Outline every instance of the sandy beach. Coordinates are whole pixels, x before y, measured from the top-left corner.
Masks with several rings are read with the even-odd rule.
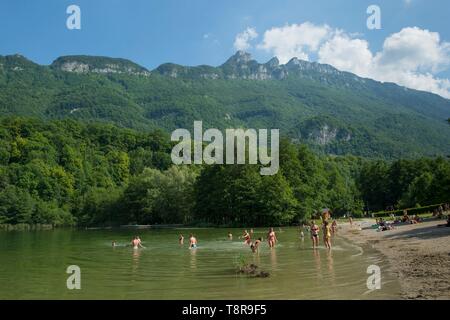
[[[374,219],[354,222],[352,227],[348,224],[343,224],[340,229],[340,235],[356,243],[371,246],[385,255],[390,263],[391,271],[398,276],[401,287],[401,299],[450,299],[450,228],[444,227],[436,227],[440,224],[445,224],[445,220],[435,221],[429,221],[414,225],[400,225],[393,230],[378,232],[374,229],[364,229],[375,223]]]

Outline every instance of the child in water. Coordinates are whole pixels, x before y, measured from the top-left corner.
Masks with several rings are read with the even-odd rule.
[[[251,246],[251,249],[253,253],[255,253],[259,252],[259,245],[261,244],[262,240],[262,238],[258,238]]]
[[[197,240],[192,233],[191,235],[190,233],[190,237],[189,242],[190,240],[189,247],[191,249],[196,249],[197,247]]]
[[[180,234],[179,239],[179,244],[182,245],[184,244],[184,238],[183,234]]]
[[[270,248],[273,248],[275,245],[277,241],[276,235],[273,228],[270,228],[267,237],[268,243]]]
[[[231,240],[232,240],[233,236],[231,232],[228,232],[228,239]]]

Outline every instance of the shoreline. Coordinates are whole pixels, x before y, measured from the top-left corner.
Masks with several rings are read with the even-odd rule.
[[[352,242],[363,245],[368,245],[380,252],[387,260],[390,266],[389,271],[398,277],[400,285],[400,299],[439,300],[450,300],[450,227],[437,227],[437,225],[446,224],[446,220],[432,220],[413,225],[398,225],[395,230],[379,232],[375,229],[367,228],[374,224],[374,219],[366,219],[359,221],[355,221],[352,227],[347,223],[341,225],[337,234]]]

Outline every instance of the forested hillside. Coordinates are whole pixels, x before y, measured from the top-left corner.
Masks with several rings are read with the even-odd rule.
[[[422,156],[446,156],[450,154],[450,127],[447,120],[450,116],[450,101],[433,94],[404,88],[390,83],[383,84],[369,79],[364,79],[346,72],[341,72],[330,66],[293,59],[285,65],[279,65],[277,58],[261,65],[245,53],[239,52],[221,66],[186,67],[173,64],[164,64],[152,71],[126,60],[103,57],[71,56],[58,58],[51,66],[41,66],[21,56],[0,56],[0,115],[34,116],[43,119],[76,119],[85,122],[102,122],[146,132],[157,129],[169,132],[177,128],[191,128],[194,120],[203,120],[204,127],[227,128],[243,127],[260,128],[280,128],[282,134],[323,154],[350,155],[387,159],[416,158]]]
[[[0,223],[14,224],[18,223],[91,226],[114,225],[133,223],[202,223],[230,225],[280,225],[300,222],[325,207],[331,208],[336,216],[350,212],[355,215],[361,214],[365,205],[369,204],[372,210],[383,209],[390,204],[405,207],[449,201],[450,188],[450,161],[444,158],[408,160],[401,160],[393,162],[366,160],[352,156],[319,156],[304,145],[292,144],[288,138],[281,141],[279,174],[272,176],[260,176],[258,165],[173,166],[170,159],[171,143],[167,134],[156,131],[147,133],[106,124],[88,123],[72,120],[45,121],[18,117],[2,117],[0,121]]]

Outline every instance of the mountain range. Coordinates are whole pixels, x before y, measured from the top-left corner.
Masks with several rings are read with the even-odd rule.
[[[66,56],[58,58],[50,65],[39,65],[20,55],[0,56],[0,115],[36,117],[46,119],[59,119],[70,118],[89,122],[98,121],[145,131],[159,129],[169,132],[177,128],[191,129],[195,120],[202,120],[205,128],[279,128],[281,133],[295,141],[306,143],[318,152],[337,155],[348,154],[374,158],[395,158],[444,155],[450,155],[450,100],[431,93],[405,88],[392,83],[383,83],[338,70],[332,66],[293,58],[287,64],[280,64],[277,58],[273,58],[266,63],[258,63],[247,53],[239,51],[218,67],[203,65],[193,67],[167,63],[151,70],[125,59],[88,56]]]

